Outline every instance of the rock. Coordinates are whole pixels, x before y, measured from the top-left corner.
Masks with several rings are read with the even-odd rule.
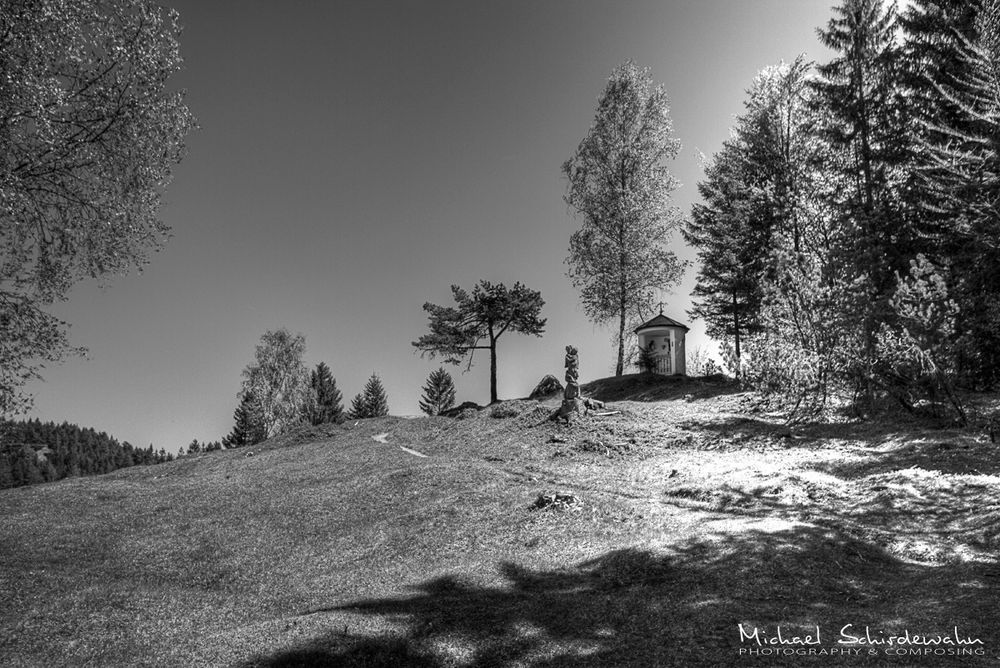
[[[483,407],[471,401],[466,401],[460,405],[441,412],[440,415],[444,417],[450,417],[463,419],[475,416]]]
[[[528,399],[539,399],[551,396],[559,392],[563,391],[563,387],[559,380],[554,376],[550,374],[543,377],[529,395]]]
[[[580,502],[572,493],[566,492],[555,492],[553,493],[543,493],[538,496],[531,509],[538,510],[552,508],[560,510],[573,509],[578,509],[580,506]]]

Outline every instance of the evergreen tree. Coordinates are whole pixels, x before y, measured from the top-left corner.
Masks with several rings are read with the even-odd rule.
[[[344,412],[342,404],[342,395],[336,385],[336,381],[332,376],[330,368],[321,361],[311,373],[310,382],[313,393],[310,413],[310,420],[313,425],[328,423],[340,423],[344,421]]]
[[[389,412],[387,395],[377,374],[373,373],[367,382],[363,391],[353,398],[350,414],[350,419],[361,419],[387,416]]]
[[[905,24],[911,49],[911,95],[921,101],[922,150],[917,155],[916,170],[922,178],[919,182],[925,236],[933,243],[927,250],[928,258],[945,274],[949,292],[958,306],[953,344],[954,362],[966,383],[985,389],[1000,383],[1000,295],[995,287],[1000,283],[1000,219],[995,204],[1000,198],[1000,79],[996,66],[1000,59],[1000,4],[994,0],[967,2],[920,0],[908,11]]]
[[[452,377],[444,368],[440,367],[430,374],[423,389],[423,395],[419,403],[421,410],[426,414],[430,416],[438,415],[454,405],[456,393]]]
[[[907,272],[910,261],[920,248],[915,204],[910,195],[914,190],[910,161],[914,153],[915,136],[911,129],[912,114],[903,83],[903,58],[897,40],[897,23],[894,5],[884,5],[881,0],[845,0],[819,36],[824,45],[836,52],[833,60],[818,67],[820,77],[814,83],[819,112],[817,131],[830,148],[824,155],[824,170],[838,180],[838,188],[828,190],[829,206],[837,217],[836,269],[842,272],[842,290],[854,298],[843,304],[845,312],[852,315],[860,353],[851,360],[848,374],[869,405],[874,399],[876,380],[872,374],[877,359],[876,332],[895,317],[890,302],[896,286],[896,277]]]
[[[120,443],[106,433],[83,428],[69,423],[42,423],[36,419],[31,421],[11,422],[0,422],[0,488],[48,482],[68,477],[101,474],[134,465],[157,463],[154,457],[146,457],[146,451],[138,450],[128,443]]]
[[[655,344],[651,341],[647,347],[639,347],[637,359],[637,365],[642,372],[648,374],[652,374],[657,370],[658,362],[655,352]]]
[[[429,314],[430,331],[412,345],[431,357],[442,355],[448,363],[458,364],[467,355],[470,369],[476,350],[490,350],[490,390],[491,402],[497,402],[497,341],[507,331],[540,336],[547,321],[539,316],[544,303],[540,292],[530,289],[518,282],[512,288],[483,280],[470,293],[455,285],[451,285],[456,307],[447,307],[425,302],[423,309]]]
[[[238,447],[255,444],[267,438],[261,426],[261,421],[256,415],[258,407],[255,397],[251,390],[242,394],[239,404],[234,413],[234,426],[232,432],[224,438],[223,443],[226,447]]]
[[[818,148],[809,131],[813,115],[808,108],[807,65],[801,57],[793,63],[766,68],[759,73],[748,92],[745,113],[737,118],[731,137],[706,166],[705,179],[697,184],[704,203],[693,206],[692,217],[683,230],[686,241],[697,248],[700,262],[691,315],[705,320],[709,335],[732,343],[736,376],[739,376],[742,341],[761,330],[760,315],[766,282],[774,277],[775,250],[782,247],[798,254],[809,250],[810,213],[808,202],[816,188],[810,165]]]

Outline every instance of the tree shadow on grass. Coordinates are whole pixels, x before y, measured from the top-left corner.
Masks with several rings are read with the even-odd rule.
[[[737,383],[721,374],[701,377],[669,376],[642,373],[605,378],[593,381],[582,386],[581,391],[584,395],[602,401],[610,402],[621,401],[642,401],[651,402],[683,398],[694,399],[705,399],[725,395],[738,394],[742,391]]]
[[[1000,586],[1000,570],[988,563],[934,567],[901,561],[875,545],[826,527],[764,520],[739,533],[706,536],[663,552],[629,549],[613,551],[571,567],[545,571],[506,561],[498,566],[505,582],[494,586],[455,577],[436,578],[421,584],[414,595],[353,601],[304,614],[347,613],[403,623],[405,633],[391,637],[359,637],[333,632],[244,665],[277,668],[296,666],[556,666],[893,665],[995,665],[1000,636],[993,614]],[[772,638],[780,625],[784,637],[820,632],[820,649],[840,649],[840,629],[851,623],[848,633],[863,637],[867,625],[876,640],[895,634],[950,635],[957,626],[959,636],[983,641],[966,647],[986,649],[984,654],[889,657],[880,646],[872,656],[864,646],[857,656],[820,654],[748,654],[749,649],[771,649],[740,638],[738,624]]]
[[[973,434],[951,431],[936,435],[918,433],[894,443],[887,443],[878,448],[869,449],[864,456],[832,462],[817,463],[813,468],[846,479],[856,479],[906,469],[916,468],[946,474],[969,475],[1000,475],[1000,462],[994,445],[977,440]]]

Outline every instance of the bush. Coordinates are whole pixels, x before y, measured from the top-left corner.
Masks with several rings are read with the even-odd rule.
[[[490,413],[490,417],[501,419],[516,417],[521,413],[518,405],[513,402],[503,402],[493,406]]]

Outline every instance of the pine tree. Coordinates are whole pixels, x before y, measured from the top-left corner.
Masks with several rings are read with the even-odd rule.
[[[387,395],[377,374],[373,373],[362,392],[354,397],[350,413],[350,419],[360,419],[387,416],[389,412]]]
[[[773,275],[775,249],[785,246],[797,253],[806,251],[809,244],[807,199],[814,188],[808,164],[813,160],[817,144],[808,131],[813,115],[808,108],[807,64],[801,57],[794,62],[763,69],[754,80],[745,103],[746,112],[737,118],[731,137],[706,165],[705,179],[697,184],[704,203],[695,205],[683,232],[686,241],[697,248],[700,262],[691,315],[706,321],[708,334],[731,345],[738,377],[743,339],[761,330],[760,315],[765,284]]]
[[[843,292],[854,298],[842,304],[855,324],[848,336],[857,335],[859,349],[845,372],[870,408],[878,381],[872,376],[877,357],[876,332],[895,317],[889,301],[895,291],[897,276],[907,273],[910,261],[920,248],[915,202],[912,198],[914,177],[910,168],[916,139],[912,130],[912,110],[903,85],[903,56],[896,39],[898,24],[894,5],[884,5],[881,0],[843,0],[825,29],[818,31],[821,42],[836,53],[833,60],[818,67],[820,78],[813,82],[818,110],[818,134],[829,146],[822,169],[840,183],[838,188],[830,190],[828,205],[837,222],[835,254]]]
[[[255,444],[267,439],[262,429],[260,420],[256,417],[257,403],[253,393],[248,391],[242,394],[240,403],[234,413],[234,426],[232,432],[224,438],[223,444],[227,447],[238,447]]]
[[[655,352],[655,344],[651,341],[646,348],[638,347],[637,365],[642,372],[647,374],[651,374],[657,371],[658,361]]]
[[[426,414],[430,416],[438,415],[454,405],[456,392],[451,375],[441,367],[430,374],[423,389],[424,393],[419,403],[421,410]]]
[[[1000,197],[1000,78],[996,65],[1000,60],[1000,2],[989,0],[958,2],[954,0],[920,0],[908,11],[905,24],[913,55],[912,96],[924,102],[921,108],[922,145],[915,171],[920,174],[919,190],[925,223],[924,234],[934,243],[926,252],[936,265],[946,271],[949,292],[959,305],[952,348],[959,373],[966,384],[985,389],[1000,384],[1000,299],[996,287],[1000,282],[1000,218],[995,204]]]
[[[310,420],[313,425],[328,423],[339,423],[344,421],[344,412],[342,404],[342,395],[336,385],[336,381],[332,376],[330,368],[321,361],[311,373],[310,382],[313,393]]]
[[[544,303],[540,292],[530,289],[518,282],[512,287],[483,280],[470,293],[456,285],[451,285],[456,307],[450,307],[427,303],[423,307],[429,316],[430,333],[424,335],[412,345],[431,357],[442,355],[447,363],[458,364],[467,355],[470,368],[476,350],[488,350],[490,355],[490,402],[497,402],[497,342],[506,331],[541,336],[547,321],[539,316]]]

